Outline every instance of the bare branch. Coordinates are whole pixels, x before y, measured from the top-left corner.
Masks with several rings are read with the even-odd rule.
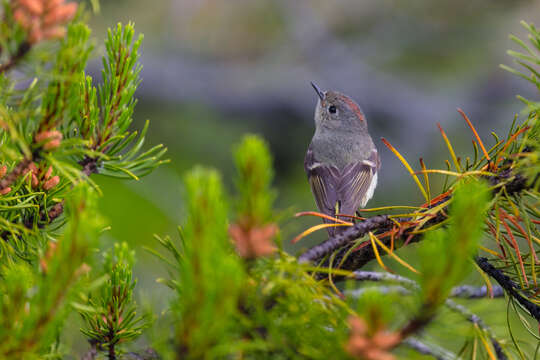
[[[0,74],[1,74],[9,70],[19,63],[20,60],[28,53],[31,48],[31,44],[26,41],[23,41],[19,46],[14,54],[8,59],[6,63],[0,65]]]
[[[503,289],[511,296],[516,299],[523,308],[527,310],[532,317],[534,317],[540,324],[540,306],[537,305],[528,300],[517,291],[518,287],[511,279],[500,270],[496,268],[489,262],[487,258],[481,257],[477,257],[475,260],[479,267],[488,275],[492,278],[496,280]]]
[[[476,287],[468,285],[464,285],[453,288],[450,295],[452,297],[456,297],[472,299],[479,298],[484,298],[490,296],[494,298],[503,297],[504,295],[504,291],[502,287],[498,286],[493,286],[491,295],[486,286]]]
[[[411,337],[412,338],[405,339],[402,343],[407,346],[411,348],[424,355],[432,356],[434,359],[441,360],[449,360],[456,359],[455,355],[447,352],[447,351],[438,348],[436,349],[434,345],[429,345],[423,342],[418,339]]]

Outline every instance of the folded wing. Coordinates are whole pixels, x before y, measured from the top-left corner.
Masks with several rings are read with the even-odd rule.
[[[337,213],[353,215],[359,207],[364,207],[372,196],[377,182],[377,170],[379,166],[378,156],[376,151],[373,152],[369,159],[356,162],[349,164],[341,170],[332,165],[317,162],[311,149],[309,147],[305,160],[305,168],[317,206],[321,212],[334,217]],[[329,228],[329,233],[331,237],[337,228]]]

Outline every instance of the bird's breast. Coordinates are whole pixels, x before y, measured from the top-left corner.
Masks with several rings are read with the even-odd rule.
[[[348,164],[363,160],[368,159],[374,146],[372,141],[369,135],[339,134],[335,135],[317,134],[312,138],[312,150],[314,154],[314,158],[319,162],[333,165],[340,169],[344,168]]]

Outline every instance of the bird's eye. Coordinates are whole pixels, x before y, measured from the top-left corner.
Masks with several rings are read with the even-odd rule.
[[[337,108],[333,105],[331,105],[330,107],[329,105],[328,111],[333,114],[335,114],[337,112]]]

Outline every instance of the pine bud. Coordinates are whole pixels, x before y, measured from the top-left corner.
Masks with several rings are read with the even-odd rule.
[[[48,39],[59,39],[64,37],[66,33],[66,29],[64,27],[60,26],[54,26],[56,27],[49,28],[43,31],[43,38]]]
[[[37,188],[39,184],[39,181],[37,177],[33,172],[31,175],[31,184],[32,188]]]
[[[19,0],[19,4],[30,13],[34,15],[41,15],[43,12],[43,2],[39,0]]]
[[[52,170],[52,166],[49,166],[49,167],[46,172],[43,179],[48,180],[52,174],[53,168]]]
[[[50,190],[56,186],[60,181],[60,180],[59,176],[55,176],[53,177],[44,183],[43,188],[46,191]]]
[[[60,132],[56,130],[50,131],[43,131],[35,135],[35,142],[39,143],[43,143],[43,149],[48,151],[53,150],[59,147],[63,137]]]
[[[244,258],[256,258],[271,255],[277,250],[272,240],[278,230],[277,226],[274,224],[269,224],[264,226],[258,227],[245,228],[238,224],[232,224],[229,228],[229,233],[231,237],[239,255]]]
[[[46,27],[57,24],[64,23],[72,19],[77,9],[77,3],[69,3],[61,6],[58,6],[50,11],[45,17],[43,21],[44,26]]]

